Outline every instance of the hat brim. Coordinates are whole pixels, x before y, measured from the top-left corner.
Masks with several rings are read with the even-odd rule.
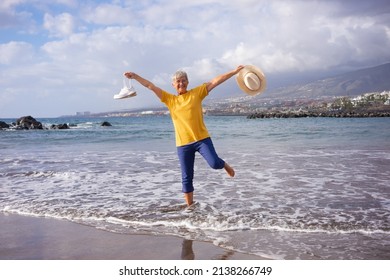
[[[246,65],[238,74],[236,78],[237,83],[241,90],[248,94],[249,95],[256,95],[261,93],[265,90],[266,86],[266,79],[264,73],[258,68],[252,65]],[[244,78],[247,73],[253,73],[259,78],[260,82],[260,86],[258,89],[254,90],[249,89],[245,84],[244,79]]]

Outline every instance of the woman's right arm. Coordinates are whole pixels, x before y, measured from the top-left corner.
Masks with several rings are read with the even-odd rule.
[[[124,75],[129,79],[133,79],[135,80],[145,87],[154,92],[159,99],[163,98],[162,97],[162,89],[156,86],[151,82],[135,73],[131,72],[125,72]]]

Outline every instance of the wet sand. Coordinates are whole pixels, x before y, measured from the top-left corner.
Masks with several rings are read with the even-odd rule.
[[[63,220],[59,220],[50,218],[34,217],[0,213],[0,259],[5,260],[179,260],[184,259],[207,260],[255,260],[264,259],[257,256],[240,253],[220,248],[210,243],[187,240],[178,237],[162,236],[118,234]]]

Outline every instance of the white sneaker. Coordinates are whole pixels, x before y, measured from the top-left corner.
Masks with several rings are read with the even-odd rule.
[[[114,95],[114,99],[122,99],[136,96],[137,95],[135,90],[131,83],[131,79],[126,79],[124,76],[123,78],[123,88],[121,89],[119,94]]]
[[[125,87],[123,88],[122,88],[119,94],[114,95],[114,99],[122,99],[136,96],[137,95],[135,90],[133,88],[129,88]]]

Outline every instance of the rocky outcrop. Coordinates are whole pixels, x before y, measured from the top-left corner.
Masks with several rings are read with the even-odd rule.
[[[0,121],[0,130],[28,130],[32,129],[47,130],[47,129],[54,130],[70,129],[71,127],[75,127],[78,125],[76,124],[69,124],[65,123],[59,124],[52,124],[51,126],[47,127],[46,127],[40,122],[31,116],[24,116],[17,119],[16,122],[9,124],[3,121]],[[111,127],[112,125],[111,123],[107,121],[103,121],[100,125],[106,127]]]
[[[50,129],[70,129],[69,125],[65,123],[63,124],[52,124],[50,127]]]
[[[383,112],[379,111],[322,111],[267,111],[256,113],[251,114],[247,116],[248,119],[265,118],[297,118],[318,117],[341,118],[358,118],[381,117],[390,117],[390,111]]]
[[[0,121],[0,130],[3,129],[7,129],[11,126],[10,125],[2,121]]]
[[[16,125],[16,129],[44,129],[44,128],[41,122],[37,121],[36,119],[31,116],[25,116],[18,119],[17,118]]]
[[[107,122],[109,121],[105,121],[101,123],[101,126],[112,126],[111,123]]]
[[[8,124],[2,121],[0,121],[0,130],[5,130],[9,129],[14,130],[29,130],[36,129],[40,130],[49,129],[70,129],[70,127],[67,123],[61,124],[54,124],[52,125],[48,128],[31,116],[24,116],[19,118],[14,122],[10,124]]]

